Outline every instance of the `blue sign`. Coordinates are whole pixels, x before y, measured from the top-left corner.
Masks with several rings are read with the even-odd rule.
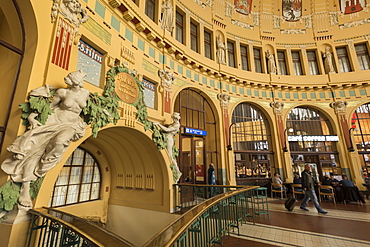
[[[195,129],[187,128],[185,128],[185,134],[191,134],[196,135],[207,136],[207,131]]]

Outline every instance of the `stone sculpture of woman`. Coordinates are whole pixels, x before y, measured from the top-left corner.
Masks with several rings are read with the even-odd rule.
[[[271,74],[276,74],[277,70],[276,68],[275,59],[273,54],[271,54],[270,50],[267,50],[266,53],[266,57],[268,61],[268,73]]]
[[[226,64],[226,48],[224,43],[223,43],[221,34],[219,34],[216,41],[217,47],[217,53],[216,51],[217,58],[217,62],[221,64]]]
[[[333,56],[331,52],[330,51],[330,47],[326,45],[325,52],[323,55],[324,59],[324,65],[326,73],[336,73],[333,63]]]
[[[85,131],[86,125],[80,116],[81,111],[86,106],[89,95],[89,91],[83,88],[85,74],[80,70],[68,74],[64,79],[65,83],[70,87],[58,89],[54,95],[50,107],[54,111],[48,118],[44,125],[35,119],[38,113],[31,113],[28,118],[30,125],[29,130],[15,140],[6,150],[14,154],[4,161],[1,166],[2,170],[11,176],[12,181],[22,183],[19,200],[19,204],[25,207],[32,207],[32,201],[29,193],[30,189],[30,182],[42,177],[59,162],[70,143],[83,137]],[[50,97],[50,85],[45,86],[31,91],[30,95],[37,96]]]
[[[181,173],[177,165],[177,162],[173,155],[174,137],[179,131],[180,129],[180,122],[181,116],[180,118],[180,113],[174,112],[172,115],[173,123],[172,123],[168,125],[162,125],[159,123],[155,122],[154,124],[160,127],[160,128],[165,134],[167,138],[167,150],[170,156],[172,162],[175,166],[176,171],[178,175],[177,180],[181,177]]]
[[[172,33],[174,26],[174,18],[173,7],[170,1],[171,0],[166,0],[162,3],[161,10],[162,17],[161,20],[161,27],[163,30],[167,30],[168,32]]]

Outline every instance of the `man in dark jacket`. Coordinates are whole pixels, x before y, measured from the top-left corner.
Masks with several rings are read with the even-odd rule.
[[[302,187],[305,192],[305,196],[301,204],[300,208],[306,211],[309,211],[306,207],[307,202],[311,199],[319,213],[323,214],[327,214],[327,212],[322,209],[318,202],[317,197],[315,191],[315,180],[311,172],[311,166],[309,165],[305,165],[305,170],[301,173],[302,183]]]

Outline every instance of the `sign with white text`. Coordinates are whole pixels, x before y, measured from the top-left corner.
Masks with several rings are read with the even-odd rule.
[[[331,141],[335,142],[339,141],[339,137],[337,136],[323,135],[317,136],[299,135],[289,135],[288,137],[288,141],[293,141],[291,142],[300,141]]]
[[[187,134],[198,135],[203,136],[207,136],[207,131],[196,129],[188,128],[184,128],[184,133]]]

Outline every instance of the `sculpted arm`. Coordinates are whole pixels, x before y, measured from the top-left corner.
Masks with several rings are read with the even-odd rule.
[[[161,125],[161,124],[156,122],[155,124],[154,122],[154,124],[159,126],[162,130],[168,133],[171,132],[176,131],[176,133],[179,129],[179,125],[177,124],[171,124],[167,126]]]

